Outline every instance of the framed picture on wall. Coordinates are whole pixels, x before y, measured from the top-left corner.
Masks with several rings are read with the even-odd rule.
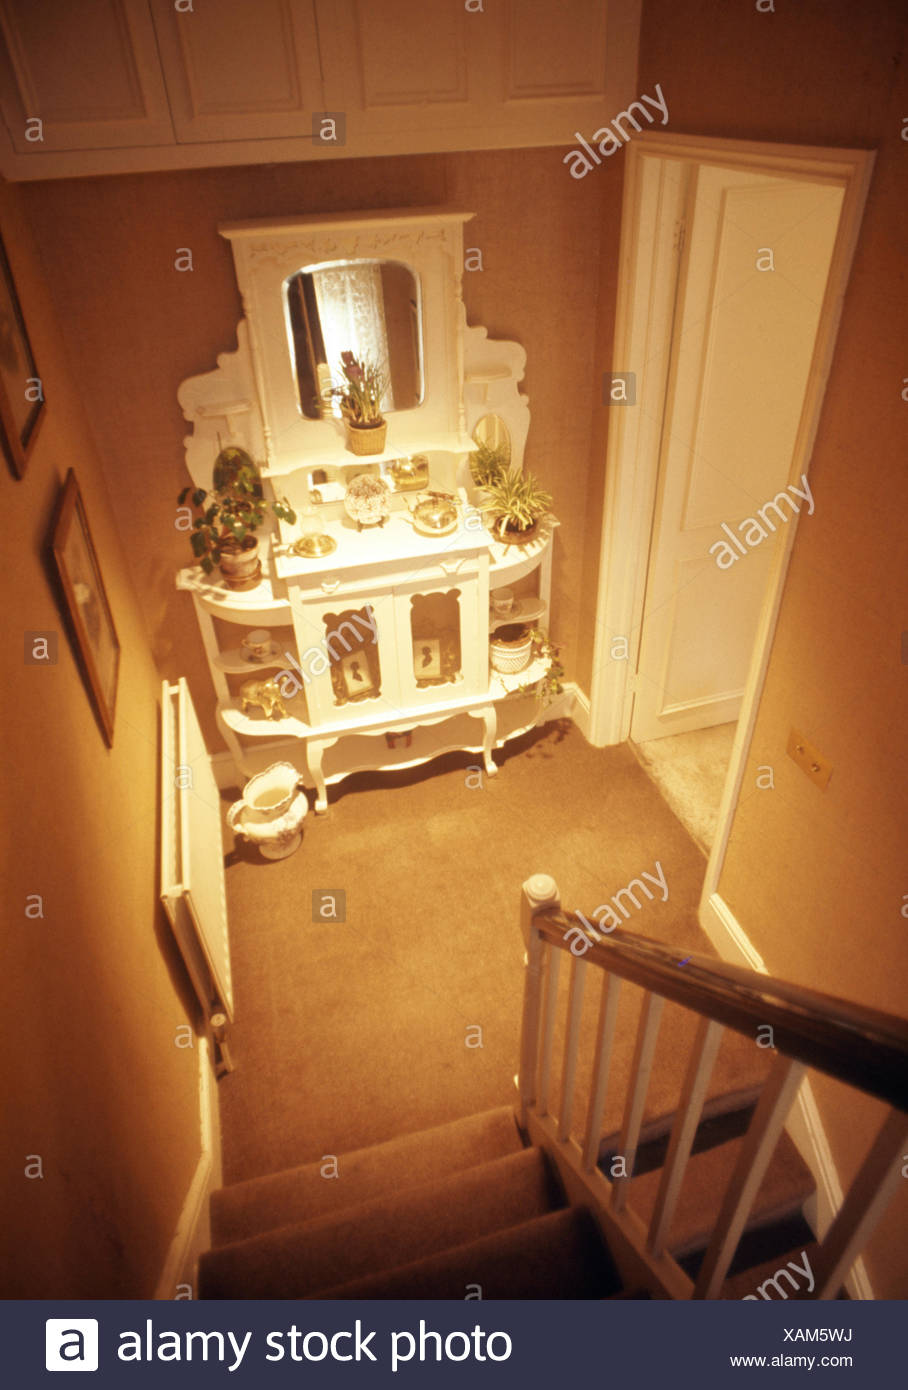
[[[120,647],[75,473],[70,469],[63,488],[52,544],[53,553],[62,584],[67,613],[75,636],[78,653],[108,746],[113,746],[115,710],[119,668]]]
[[[43,387],[31,348],[25,324],[4,246],[0,239],[0,421],[4,450],[16,476],[22,478],[44,411]]]

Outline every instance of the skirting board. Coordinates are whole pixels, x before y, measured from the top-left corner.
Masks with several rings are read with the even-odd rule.
[[[579,686],[572,682],[565,682],[564,688],[566,692],[570,692],[573,698],[570,714],[572,720],[587,741],[590,742],[591,732],[590,703],[589,696]]]
[[[209,1043],[205,1036],[198,1039],[199,1083],[198,1087],[200,1152],[195,1171],[189,1186],[154,1295],[154,1299],[166,1301],[196,1298],[196,1270],[200,1254],[210,1247],[209,1196],[222,1182],[220,1131],[217,1090],[213,1082]]]
[[[816,1226],[820,1239],[824,1236],[843,1201],[844,1194],[809,1079],[804,1079],[786,1123],[788,1133],[816,1180]],[[763,974],[769,973],[763,961],[725,901],[718,893],[713,893],[700,909],[700,923],[721,958],[731,963],[744,965]],[[874,1294],[863,1259],[858,1258],[845,1284],[849,1296],[861,1300],[874,1300]]]

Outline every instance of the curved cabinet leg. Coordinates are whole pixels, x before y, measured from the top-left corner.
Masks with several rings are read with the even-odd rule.
[[[495,775],[499,769],[492,758],[492,751],[494,747],[497,734],[497,709],[493,704],[475,712],[483,719],[485,730],[483,746],[483,757],[485,769],[489,776]]]
[[[308,738],[306,742],[306,766],[316,786],[316,799],[314,809],[316,814],[326,814],[328,809],[327,790],[322,768],[322,759],[325,748],[335,741],[333,739],[327,742]]]

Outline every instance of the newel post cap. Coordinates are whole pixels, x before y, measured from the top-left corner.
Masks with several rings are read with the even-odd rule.
[[[560,904],[560,894],[555,879],[548,874],[534,874],[523,883],[523,890],[532,911],[537,911],[549,906],[556,906]]]

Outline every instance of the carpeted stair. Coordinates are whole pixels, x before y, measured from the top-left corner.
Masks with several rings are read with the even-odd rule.
[[[560,1183],[542,1149],[524,1146],[511,1110],[503,1107],[341,1156],[226,1187],[211,1196],[212,1249],[200,1259],[200,1298],[465,1299],[469,1297],[533,1299],[593,1299],[647,1297],[646,1291],[625,1289],[595,1220],[587,1209],[568,1207]],[[724,1189],[737,1157],[747,1112],[718,1125],[709,1119],[689,1164],[669,1242],[669,1249],[693,1275],[708,1242],[716,1212],[716,1195]],[[784,1134],[760,1187],[741,1251],[751,1250],[744,1263],[773,1265],[806,1232],[800,1209],[813,1190],[813,1178]],[[629,1204],[646,1221],[655,1203],[665,1146],[657,1126],[651,1126],[642,1161],[630,1183]],[[604,1140],[602,1152],[608,1157],[614,1146]],[[741,1277],[740,1259],[731,1272]]]
[[[202,1298],[406,1298],[465,1299],[476,1284],[483,1298],[604,1298],[621,1291],[621,1282],[592,1217],[584,1210],[567,1208],[561,1188],[541,1150],[524,1147],[511,1110],[502,1108],[349,1154],[332,1163],[318,1163],[227,1187],[212,1195],[213,1249],[201,1257],[199,1283]]]

